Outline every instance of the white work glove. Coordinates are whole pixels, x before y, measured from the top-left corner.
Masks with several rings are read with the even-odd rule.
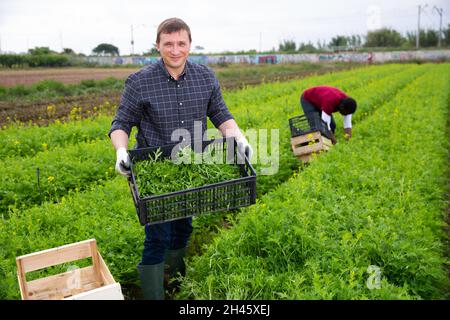
[[[251,146],[248,142],[246,138],[243,136],[236,138],[236,139],[238,151],[237,157],[238,155],[238,163],[240,164],[244,164],[245,162],[244,158],[247,150],[248,157],[249,163],[251,159],[253,154],[253,150]]]
[[[128,176],[131,174],[130,167],[130,159],[126,149],[127,148],[121,147],[117,149],[116,154],[117,159],[116,162],[115,168],[118,173],[124,176]]]

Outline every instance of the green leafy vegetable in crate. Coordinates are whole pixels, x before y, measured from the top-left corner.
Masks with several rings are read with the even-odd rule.
[[[149,159],[138,162],[134,164],[134,170],[136,181],[140,196],[143,197],[173,192],[230,180],[240,178],[239,166],[224,163],[221,161],[204,161],[207,159],[212,160],[217,159],[214,149],[206,151],[202,154],[196,153],[189,147],[185,147],[179,151],[177,159],[173,160],[169,158],[162,159],[162,153],[159,149],[156,153],[149,155]],[[202,161],[196,161],[200,156]]]

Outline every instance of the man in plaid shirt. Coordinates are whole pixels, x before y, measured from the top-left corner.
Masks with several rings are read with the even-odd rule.
[[[235,136],[240,156],[246,153],[251,157],[253,152],[251,147],[239,128],[224,102],[218,80],[210,69],[202,65],[193,63],[187,60],[192,42],[190,29],[185,22],[177,18],[170,18],[160,24],[157,31],[156,46],[161,55],[161,60],[146,67],[128,77],[115,118],[112,123],[109,135],[117,154],[116,171],[125,176],[130,175],[129,166],[130,160],[127,153],[129,136],[133,126],[138,128],[137,138],[137,147],[160,146],[177,142],[172,140],[172,133],[178,129],[185,129],[194,137],[194,122],[200,121],[204,132],[206,129],[207,116],[224,137]],[[192,231],[192,217],[168,222],[145,226],[146,237],[141,261],[138,267],[144,299],[164,299],[164,276],[171,278],[179,272],[184,273],[184,256],[188,240]]]

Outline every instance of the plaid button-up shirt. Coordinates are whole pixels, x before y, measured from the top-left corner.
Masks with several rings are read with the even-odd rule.
[[[177,129],[187,129],[191,135],[191,141],[195,139],[201,139],[201,137],[194,137],[194,121],[202,121],[202,132],[206,131],[207,115],[216,128],[224,122],[233,118],[223,99],[218,81],[213,72],[205,66],[187,61],[183,74],[176,81],[165,68],[161,58],[157,63],[152,64],[131,75],[127,78],[116,115],[112,122],[109,135],[115,130],[122,129],[129,135],[133,126],[139,128],[136,136],[139,147],[152,146],[160,146],[176,142],[171,140],[172,132]]]

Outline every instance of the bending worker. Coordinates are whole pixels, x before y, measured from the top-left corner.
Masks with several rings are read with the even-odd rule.
[[[336,125],[332,113],[339,112],[344,116],[344,131],[346,139],[352,138],[352,124],[351,122],[352,114],[356,111],[357,105],[356,101],[340,90],[334,87],[328,86],[317,86],[305,90],[301,96],[301,105],[305,115],[310,123],[312,123],[316,112],[326,124],[331,134],[331,139],[334,145],[337,141],[335,135],[335,131]]]
[[[129,175],[130,160],[127,152],[129,136],[133,126],[138,128],[136,139],[138,148],[157,147],[173,143],[172,134],[178,129],[185,129],[194,137],[194,122],[200,121],[204,133],[206,130],[207,116],[223,136],[236,138],[238,151],[241,155],[246,154],[251,157],[253,151],[224,102],[218,80],[212,71],[204,65],[191,62],[187,59],[191,48],[191,34],[189,26],[179,18],[171,18],[162,22],[157,29],[156,47],[161,56],[160,60],[145,67],[128,77],[115,118],[112,123],[109,134],[117,154],[116,171],[125,176]],[[192,229],[192,217],[145,226],[145,237],[141,263],[137,266],[144,298],[149,299],[164,299],[164,278],[171,278],[178,273],[184,274],[185,267],[183,259]],[[193,138],[201,140],[202,136]]]

